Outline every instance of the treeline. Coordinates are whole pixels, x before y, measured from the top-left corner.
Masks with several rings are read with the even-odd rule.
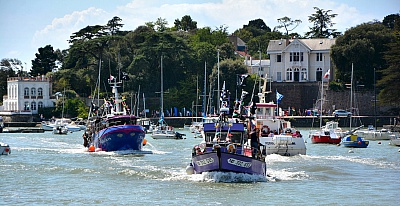
[[[121,90],[128,100],[144,95],[149,99],[158,100],[161,81],[161,56],[163,60],[163,74],[164,91],[168,92],[164,97],[164,108],[177,107],[191,109],[193,104],[200,101],[197,96],[207,95],[216,103],[217,75],[219,69],[221,89],[224,80],[232,98],[243,89],[251,93],[256,76],[249,77],[245,86],[237,87],[238,75],[248,73],[241,57],[235,54],[235,49],[227,37],[227,27],[222,26],[214,29],[209,27],[197,28],[197,22],[187,15],[180,19],[176,19],[173,27],[168,28],[166,20],[161,18],[153,22],[148,22],[132,31],[124,31],[122,21],[119,17],[115,17],[103,25],[88,26],[72,34],[69,39],[70,47],[66,51],[54,50],[50,44],[40,49],[33,61],[30,75],[35,76],[39,74],[51,75],[53,79],[53,92],[69,90],[69,97],[89,97],[96,93],[96,84],[100,68],[100,98],[106,98],[112,95],[106,81],[111,75],[117,78],[124,76],[125,80]],[[373,74],[377,75],[381,103],[392,104],[400,104],[398,90],[393,90],[395,78],[400,79],[399,68],[399,14],[388,15],[382,22],[369,22],[349,29],[342,35],[332,28],[332,20],[336,15],[315,7],[316,13],[308,17],[314,26],[304,36],[291,32],[301,21],[284,17],[278,20],[279,25],[272,30],[260,19],[253,20],[233,33],[247,43],[247,51],[250,55],[258,57],[258,51],[262,51],[263,58],[267,58],[266,49],[270,40],[290,37],[303,38],[322,38],[337,37],[336,45],[332,49],[332,58],[336,67],[336,80],[331,87],[342,90],[350,80],[351,63],[354,64],[356,81],[368,88],[374,87]],[[86,111],[81,108],[71,108],[70,114],[83,117]],[[160,109],[159,101],[146,102],[151,110]],[[203,94],[205,72],[207,84],[207,93]],[[1,64],[9,67],[9,62],[3,59]],[[0,74],[2,87],[5,78]],[[279,28],[284,28],[285,32],[278,32]],[[9,70],[1,70],[11,75]],[[4,93],[4,87],[0,88]]]

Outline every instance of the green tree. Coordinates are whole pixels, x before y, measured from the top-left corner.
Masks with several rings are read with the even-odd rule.
[[[175,19],[174,23],[174,27],[179,31],[189,31],[197,29],[197,22],[192,20],[193,19],[189,16],[191,15],[186,15],[182,17],[181,20],[177,19]]]
[[[313,38],[327,38],[332,36],[334,38],[340,35],[340,32],[336,32],[336,29],[330,29],[335,23],[331,20],[337,16],[337,14],[329,14],[332,10],[328,10],[324,11],[323,9],[319,9],[318,7],[313,7],[316,11],[316,13],[311,15],[308,19],[310,23],[313,23],[313,27],[310,27],[310,31],[304,35]]]
[[[376,68],[379,73],[380,68],[386,68],[386,62],[383,57],[384,52],[388,50],[387,44],[394,41],[394,34],[387,28],[379,23],[371,23],[369,24],[362,24],[346,31],[344,35],[337,38],[335,45],[332,46],[331,51],[331,56],[336,68],[335,74],[337,79],[344,83],[350,83],[352,62],[354,67],[354,82],[358,81],[359,84],[364,84],[366,88],[372,88],[374,83],[374,68]],[[380,79],[379,75],[376,79]]]
[[[286,32],[286,36],[288,39],[289,35],[289,32],[294,30],[302,21],[300,20],[293,20],[290,18],[285,16],[285,17],[280,18],[279,17],[278,22],[280,25],[275,27],[277,29],[284,28]],[[292,26],[293,25],[295,25],[291,28],[288,28]]]
[[[53,69],[57,67],[56,66],[57,55],[51,45],[46,46],[37,50],[40,52],[35,54],[36,58],[32,61],[32,68],[30,74],[33,76],[39,75],[37,74],[43,75],[47,74],[49,72],[53,71]]]
[[[395,106],[399,108],[400,102],[400,80],[399,82],[400,76],[400,38],[398,38],[396,42],[390,43],[388,44],[390,48],[385,54],[384,57],[388,63],[388,67],[382,70],[383,78],[379,80],[377,85],[382,88],[379,94],[379,98],[380,102],[379,103],[383,105],[388,105]]]
[[[119,34],[118,33],[123,26],[125,24],[121,24],[122,19],[116,16],[114,17],[112,18],[114,19],[109,20],[106,26],[106,28],[112,36],[113,35]]]

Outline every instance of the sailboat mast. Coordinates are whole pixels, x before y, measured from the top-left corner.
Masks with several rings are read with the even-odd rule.
[[[163,113],[163,58],[161,54],[161,113],[159,113],[163,116],[164,116]]]
[[[206,90],[206,81],[207,83],[206,78],[206,61],[205,61],[204,76],[204,84],[203,99],[203,103],[202,108],[203,116],[206,117],[206,93],[207,95]]]
[[[322,128],[322,116],[323,106],[324,96],[323,98],[324,92],[323,93],[324,88],[323,86],[324,82],[323,84],[324,80],[324,75],[322,71],[321,86],[321,95],[320,104],[321,102],[320,109],[320,128]]]
[[[353,102],[352,104],[353,94],[353,64],[352,62],[351,75],[351,84],[350,89],[351,89],[350,93],[351,91],[350,96],[350,111],[352,114],[350,117],[350,130],[351,132],[352,122],[353,108]]]

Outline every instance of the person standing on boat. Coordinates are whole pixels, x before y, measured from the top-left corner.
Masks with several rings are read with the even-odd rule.
[[[257,152],[258,154],[259,148],[259,130],[258,128],[254,128],[250,135],[251,140],[252,156],[252,157],[256,157]]]

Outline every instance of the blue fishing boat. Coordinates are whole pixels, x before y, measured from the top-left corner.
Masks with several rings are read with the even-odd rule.
[[[99,151],[113,151],[130,150],[141,151],[146,142],[145,137],[145,129],[137,123],[137,117],[131,114],[130,115],[124,98],[120,98],[118,92],[118,87],[123,82],[117,82],[117,80],[111,76],[108,82],[111,86],[114,96],[110,99],[105,101],[101,107],[95,106],[92,102],[87,129],[83,135],[84,142],[84,146],[87,147],[90,152]]]
[[[361,137],[355,134],[350,134],[348,135],[347,135],[343,138],[342,143],[344,147],[359,148],[367,148],[369,144],[369,141],[367,140],[365,140]]]

